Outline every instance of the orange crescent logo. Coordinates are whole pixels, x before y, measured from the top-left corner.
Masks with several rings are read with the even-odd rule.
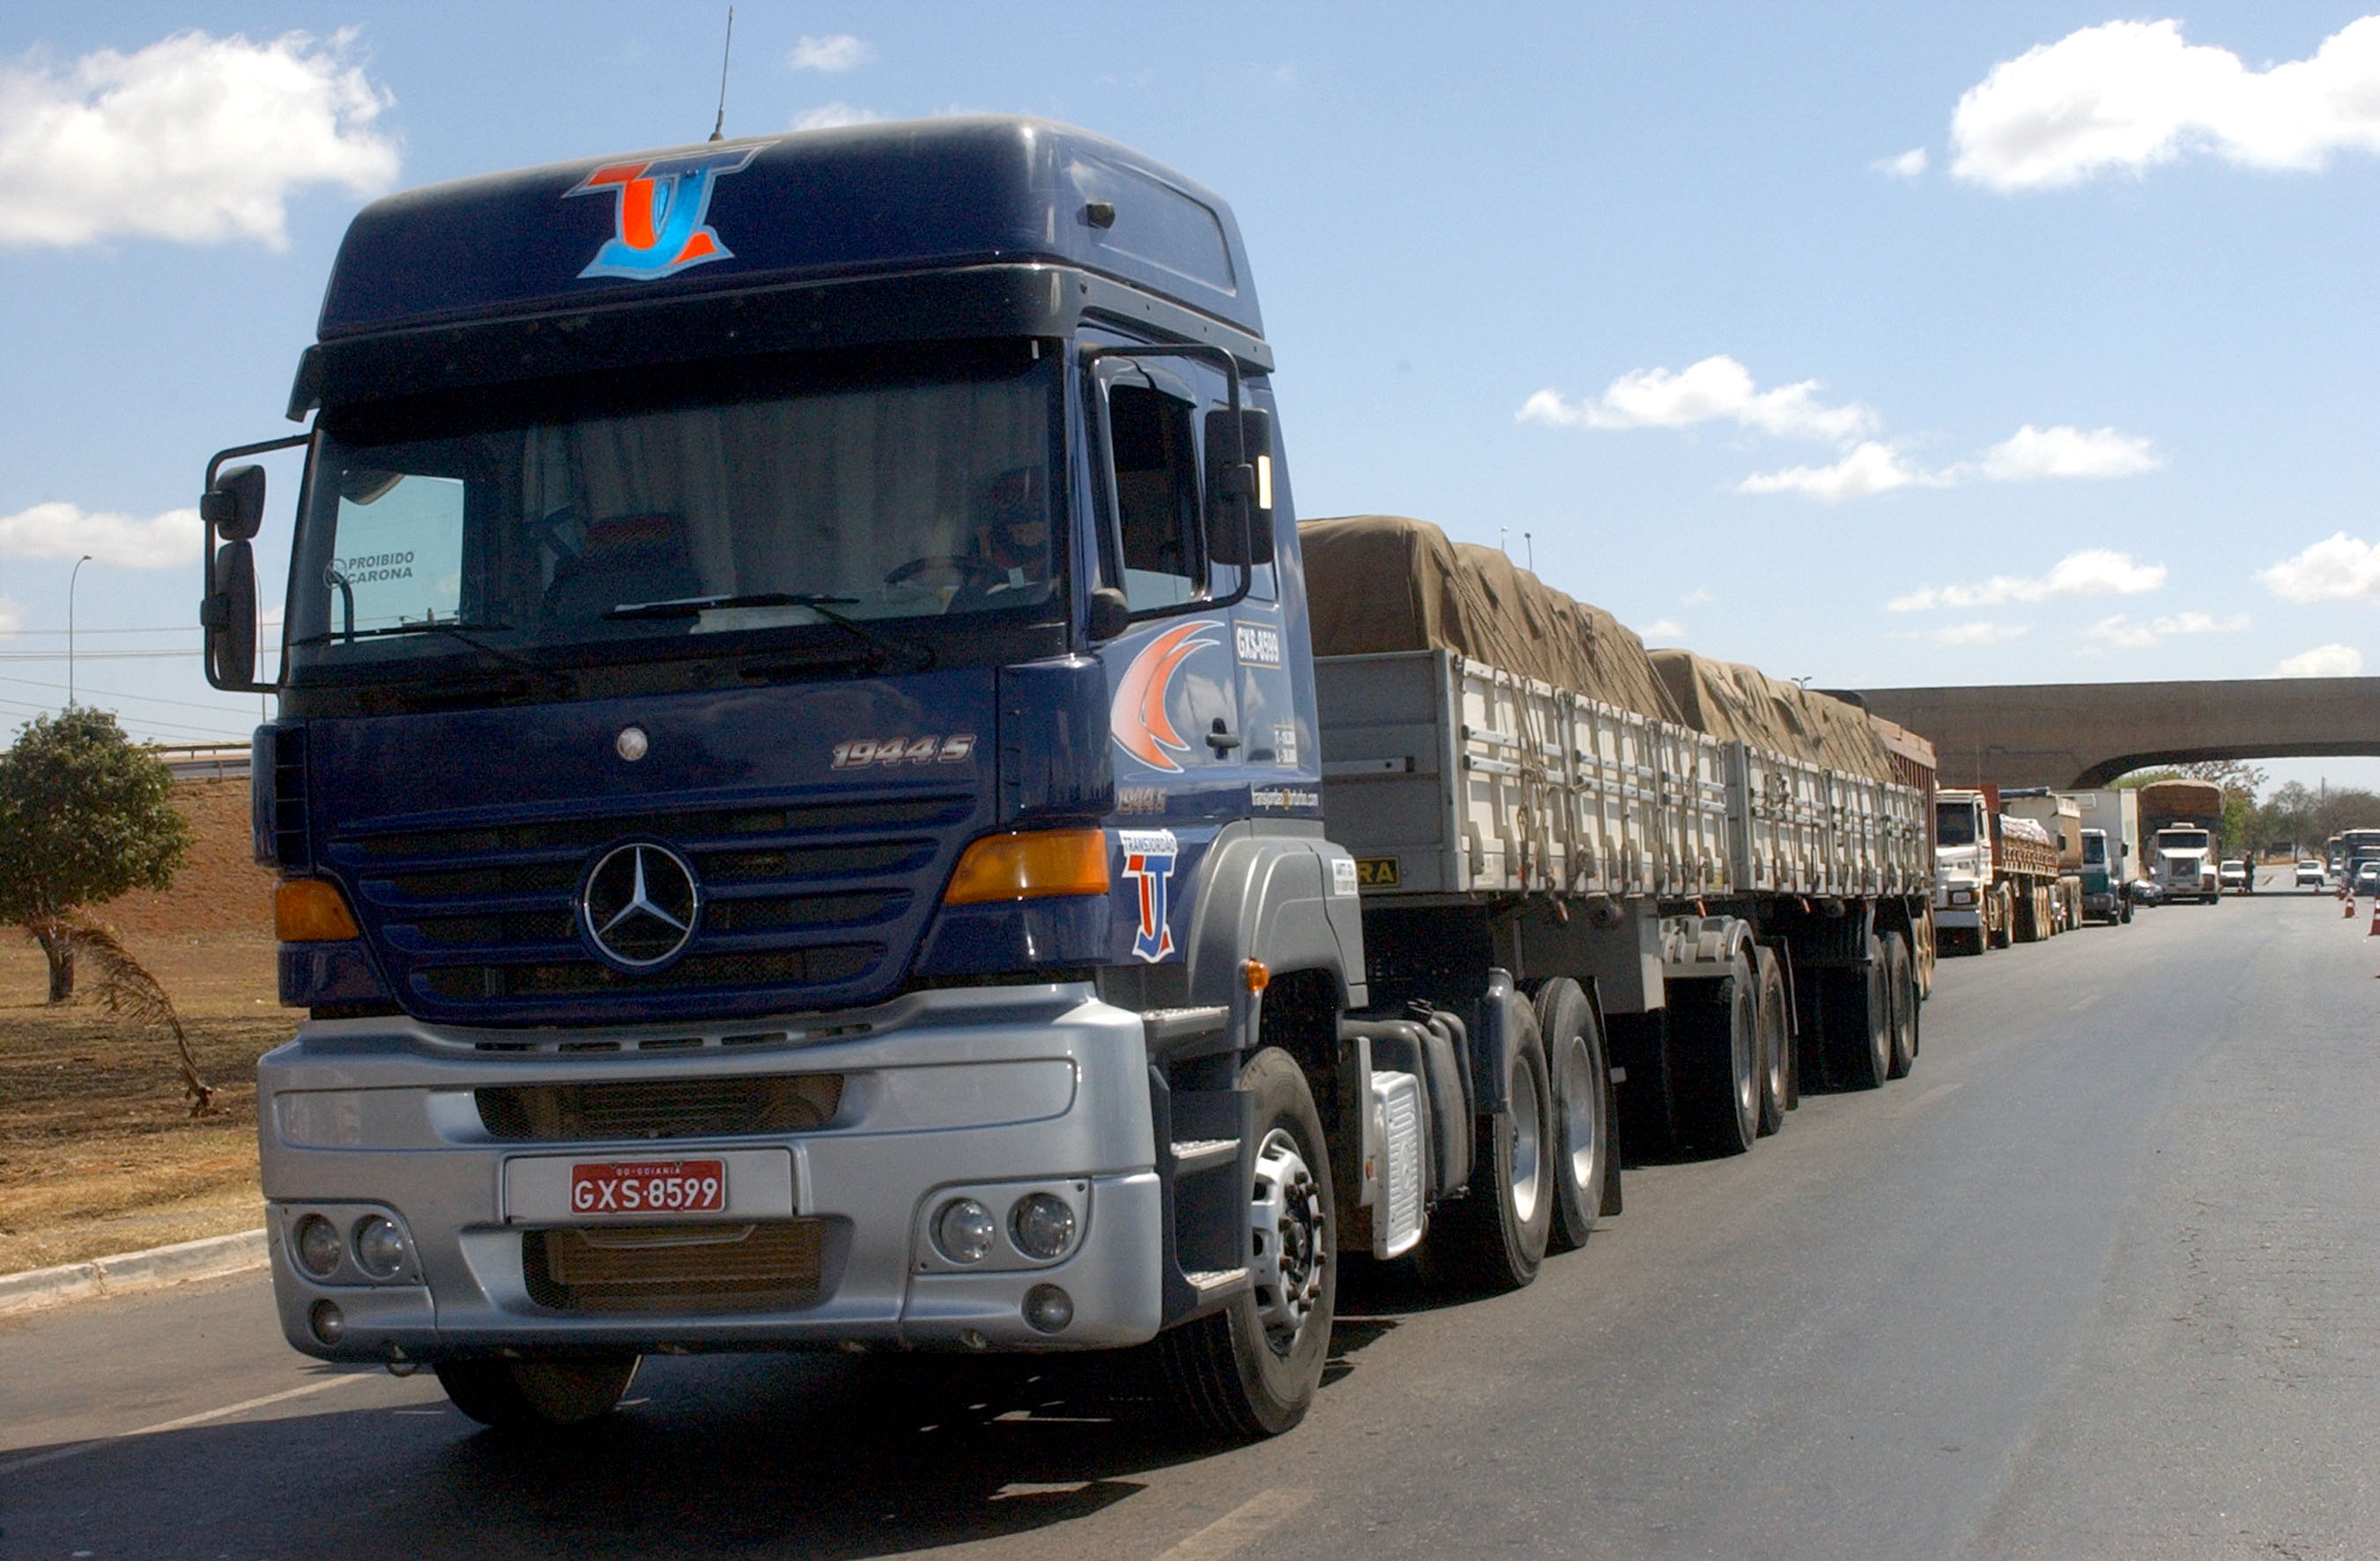
[[[1183,623],[1160,635],[1136,654],[1119,682],[1111,712],[1111,736],[1130,756],[1151,768],[1178,773],[1182,768],[1172,755],[1187,752],[1190,747],[1174,728],[1165,708],[1174,672],[1198,647],[1220,642],[1196,636],[1217,625],[1208,620]]]

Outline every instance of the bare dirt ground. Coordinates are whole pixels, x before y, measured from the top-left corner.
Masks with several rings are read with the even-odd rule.
[[[85,990],[72,1005],[49,1007],[42,952],[13,928],[0,930],[0,1274],[254,1228],[261,1219],[255,1156],[254,1059],[290,1035],[296,1015],[277,1006],[268,877],[249,860],[245,780],[184,782],[176,793],[198,835],[192,857],[169,892],[132,895],[95,910],[172,996],[215,1096],[208,1116],[190,1118],[167,1036],[111,1016]]]

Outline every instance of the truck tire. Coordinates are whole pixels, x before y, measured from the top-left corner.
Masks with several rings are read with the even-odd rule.
[[[1755,974],[1749,948],[1737,950],[1726,976],[1679,983],[1671,989],[1670,1033],[1679,1126],[1685,1138],[1706,1154],[1727,1157],[1749,1151],[1759,1133],[1765,1067],[1761,1055]]]
[[[1824,1038],[1829,1074],[1845,1088],[1859,1090],[1880,1088],[1888,1076],[1890,1061],[1890,1010],[1886,954],[1881,940],[1872,934],[1867,938],[1864,962],[1857,966],[1837,967],[1824,972],[1830,986],[1827,1033]]]
[[[1515,1001],[1509,1010],[1519,1033],[1510,1066],[1510,1110],[1477,1117],[1473,1174],[1466,1196],[1449,1204],[1421,1248],[1425,1268],[1431,1277],[1462,1287],[1498,1292],[1520,1289],[1534,1280],[1548,1249],[1554,1218],[1551,1154],[1556,1131],[1543,1041],[1527,1004]]]
[[[1259,1050],[1241,1071],[1241,1088],[1253,1097],[1254,1172],[1249,1192],[1247,1252],[1253,1283],[1220,1311],[1190,1321],[1160,1336],[1156,1344],[1166,1384],[1177,1407],[1209,1433],[1242,1442],[1277,1434],[1294,1427],[1311,1409],[1328,1356],[1334,1313],[1337,1265],[1329,1150],[1305,1072],[1287,1053],[1276,1047]]]
[[[1913,1067],[1917,1043],[1917,1001],[1911,958],[1903,935],[1897,931],[1887,934],[1884,939],[1889,1030],[1888,1079],[1905,1078]]]
[[[442,1361],[433,1370],[454,1406],[470,1419],[499,1430],[517,1432],[570,1427],[594,1421],[614,1409],[636,1376],[640,1356],[625,1355],[544,1360],[485,1358]]]
[[[1558,976],[1545,983],[1536,993],[1535,1007],[1540,1033],[1547,1048],[1555,1126],[1552,1186],[1553,1212],[1548,1250],[1570,1251],[1584,1245],[1604,1208],[1607,1178],[1617,1172],[1613,1162],[1610,1093],[1603,1036],[1591,1002],[1576,981]]]
[[[1758,946],[1754,950],[1756,1023],[1761,1061],[1761,1095],[1758,1131],[1762,1136],[1780,1131],[1787,1112],[1798,1106],[1798,1059],[1794,1057],[1790,1008],[1781,964],[1773,950]]]
[[[1982,938],[1985,950],[2005,949],[2012,944],[2013,897],[2003,886],[1994,890],[1990,902],[1993,911],[1990,926]]]

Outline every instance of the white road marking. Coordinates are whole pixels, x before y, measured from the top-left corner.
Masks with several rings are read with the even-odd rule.
[[[1233,1555],[1309,1504],[1315,1498],[1313,1490],[1268,1489],[1162,1553],[1157,1561],[1218,1561]]]
[[[2101,998],[2102,993],[2094,992],[2069,1005],[2069,1012],[2079,1012],[2088,1009],[2096,1004]]]
[[[1904,1108],[1912,1111],[1922,1108],[1948,1095],[1963,1087],[1965,1080],[1947,1083],[1935,1086],[1910,1100]]]
[[[78,1444],[0,1464],[0,1475],[43,1466],[103,1448],[118,1441],[188,1428],[367,1379],[371,1373],[355,1373],[328,1375],[312,1380],[297,1387]]]

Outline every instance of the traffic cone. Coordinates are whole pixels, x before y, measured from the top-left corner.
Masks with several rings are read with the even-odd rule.
[[[2367,933],[2367,937],[2380,937],[2380,898],[2375,898],[2373,920]]]
[[[2352,896],[2348,896],[2342,900],[2342,910],[2343,919],[2353,919],[2356,914],[2355,903]],[[2375,912],[2380,912],[2380,902],[2375,902]]]

